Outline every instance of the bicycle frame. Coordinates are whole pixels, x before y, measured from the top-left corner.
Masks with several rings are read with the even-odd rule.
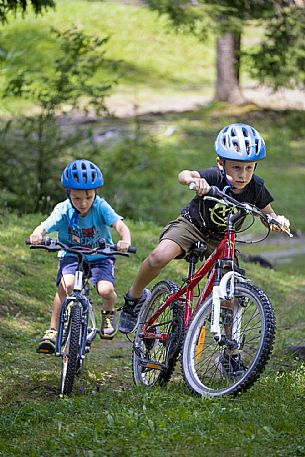
[[[31,244],[30,238],[24,241],[28,245],[30,245],[30,249],[45,249],[51,252],[57,252],[61,250],[76,255],[78,260],[77,267],[74,278],[73,292],[66,297],[60,309],[59,323],[55,347],[55,355],[62,358],[62,364],[60,390],[60,395],[69,395],[72,393],[74,378],[77,372],[81,367],[85,357],[86,352],[89,352],[90,345],[98,333],[103,338],[101,331],[96,328],[95,318],[93,308],[89,296],[89,283],[90,263],[88,269],[84,268],[87,263],[85,255],[90,255],[99,254],[109,257],[116,255],[128,256],[129,254],[137,252],[135,246],[130,246],[127,251],[119,251],[116,244],[108,243],[101,239],[97,243],[97,247],[89,248],[78,245],[67,246],[59,240],[54,240],[47,237],[41,240],[39,244]]]
[[[186,329],[193,314],[196,310],[207,298],[213,291],[212,321],[211,331],[215,334],[215,338],[220,339],[221,337],[219,325],[220,303],[220,299],[229,299],[233,297],[234,289],[234,276],[237,275],[241,278],[244,278],[237,270],[241,271],[234,262],[236,233],[234,227],[236,221],[240,218],[241,212],[239,211],[228,216],[228,226],[223,238],[219,244],[200,268],[195,273],[195,262],[190,263],[189,272],[185,285],[181,287],[178,291],[168,297],[157,310],[143,326],[143,332],[139,335],[146,339],[158,339],[162,341],[166,341],[168,337],[168,333],[155,334],[157,333],[147,331],[154,323],[166,308],[170,306],[173,302],[178,301],[182,303],[184,307],[184,325]],[[211,271],[203,291],[200,295],[196,305],[194,307],[194,290],[198,283]],[[232,270],[222,276],[222,268],[226,266]],[[228,296],[226,292],[227,285],[230,280],[230,292]]]
[[[80,303],[82,308],[82,325],[83,327],[81,335],[82,335],[80,345],[80,357],[82,360],[85,356],[86,348],[86,343],[91,344],[98,331],[96,326],[93,308],[88,296],[87,284],[83,284],[84,271],[83,268],[83,258],[79,257],[79,265],[75,274],[74,287],[71,295],[67,296],[61,307],[58,332],[56,343],[55,354],[58,358],[63,355],[61,350],[64,334],[63,336],[64,327],[66,320],[66,311],[69,306],[76,306],[72,303]],[[92,323],[92,327],[88,335],[88,325],[89,317]]]

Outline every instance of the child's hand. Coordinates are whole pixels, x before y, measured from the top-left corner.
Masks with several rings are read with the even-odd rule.
[[[127,251],[130,246],[130,243],[122,240],[119,240],[117,243],[117,250],[120,251]]]
[[[42,238],[43,238],[41,234],[37,234],[33,233],[30,236],[30,240],[31,244],[40,244],[42,240]]]
[[[210,186],[207,181],[203,178],[191,178],[190,182],[188,184],[190,187],[190,184],[193,184],[191,188],[196,191],[196,193],[200,196],[204,195],[209,192],[210,188]]]
[[[271,229],[278,232],[280,231],[284,231],[289,232],[290,226],[290,222],[288,219],[281,215],[276,216],[276,220],[281,224],[281,228],[276,225],[271,225]]]

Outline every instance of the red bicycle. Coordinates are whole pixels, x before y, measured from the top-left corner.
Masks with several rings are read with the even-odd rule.
[[[187,386],[193,394],[212,396],[231,394],[235,395],[251,387],[264,369],[270,357],[274,343],[276,323],[273,307],[265,293],[246,278],[245,271],[238,266],[235,253],[236,224],[247,215],[260,218],[268,227],[268,235],[272,224],[280,226],[278,222],[251,204],[239,202],[212,186],[211,191],[203,198],[214,200],[228,208],[228,215],[226,219],[226,230],[223,238],[208,259],[196,270],[196,263],[204,259],[206,244],[198,241],[185,258],[189,262],[188,275],[181,287],[172,281],[162,280],[153,287],[150,303],[141,312],[133,346],[133,377],[137,385],[153,386],[157,384],[163,386],[170,380],[178,359],[181,353],[182,373]],[[206,284],[201,288],[201,282],[207,276]]]

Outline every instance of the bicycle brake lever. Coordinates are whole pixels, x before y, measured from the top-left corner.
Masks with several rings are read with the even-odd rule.
[[[279,228],[291,238],[294,236],[290,231],[290,229],[288,229],[281,224],[275,219],[269,216],[267,216],[267,218],[269,225],[275,225]]]
[[[285,227],[282,226],[280,227],[283,232],[285,232],[291,239],[294,235],[290,232],[290,230],[285,228]]]
[[[120,255],[129,257],[129,253],[126,251],[121,251],[108,249],[106,248],[101,251],[102,254],[109,255]],[[99,253],[98,251],[97,253]]]
[[[61,247],[55,244],[51,243],[50,245],[30,245],[30,249],[44,249],[50,252],[55,252],[61,250]]]
[[[203,200],[207,200],[214,201],[218,203],[224,205],[222,206],[233,207],[236,206],[231,202],[222,198],[220,199],[212,196],[206,195],[203,198]]]
[[[203,200],[217,201],[215,202],[226,204],[226,203],[223,199],[221,200],[218,198],[212,196],[206,195],[204,197],[203,195]]]

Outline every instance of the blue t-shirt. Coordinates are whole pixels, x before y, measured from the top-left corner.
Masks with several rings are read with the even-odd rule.
[[[78,245],[90,248],[94,248],[98,246],[98,240],[103,239],[108,243],[113,243],[109,229],[117,220],[122,219],[103,198],[96,196],[92,206],[87,215],[83,217],[78,214],[75,221],[75,211],[69,199],[57,204],[49,217],[41,223],[46,233],[58,232],[58,240],[69,246]],[[96,255],[86,255],[85,258],[88,261],[97,261],[105,256]],[[68,255],[72,255],[61,251],[58,256]]]

